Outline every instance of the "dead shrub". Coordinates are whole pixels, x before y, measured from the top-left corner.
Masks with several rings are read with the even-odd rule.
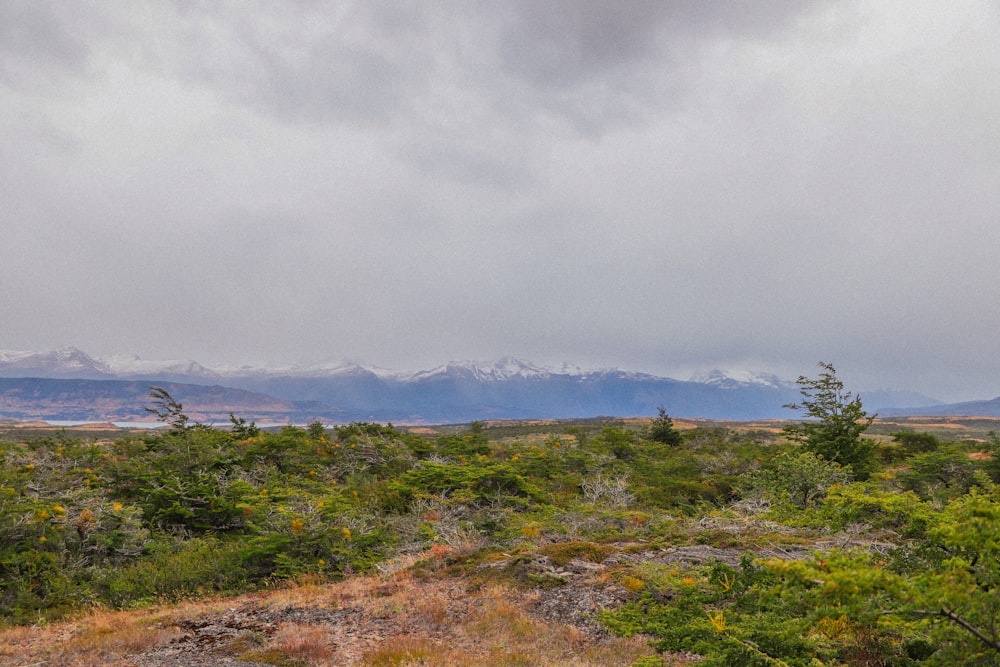
[[[295,623],[284,623],[279,626],[272,643],[285,654],[294,659],[304,660],[309,664],[331,657],[335,651],[331,643],[329,632],[321,627],[314,625]]]

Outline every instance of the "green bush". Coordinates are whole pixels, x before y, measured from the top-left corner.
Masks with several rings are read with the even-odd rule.
[[[125,567],[106,570],[97,580],[97,590],[105,601],[115,607],[132,607],[158,600],[177,600],[205,594],[242,592],[252,587],[252,577],[261,574],[249,566],[248,546],[236,541],[227,541],[212,537],[200,537],[178,542],[163,542],[153,545],[148,556]]]
[[[556,543],[544,546],[538,549],[539,553],[548,557],[552,564],[562,566],[567,564],[572,560],[577,559],[595,563],[603,563],[606,558],[616,551],[614,547],[587,542],[574,541]]]
[[[940,448],[942,443],[938,437],[930,433],[905,430],[903,431],[898,431],[892,434],[893,441],[900,445],[907,454],[912,454],[932,452]]]
[[[924,451],[909,458],[905,469],[898,474],[897,481],[904,490],[911,491],[924,499],[948,500],[959,497],[969,492],[974,486],[981,485],[981,481],[977,474],[986,474],[986,469],[982,462],[970,458],[964,447],[946,447]]]

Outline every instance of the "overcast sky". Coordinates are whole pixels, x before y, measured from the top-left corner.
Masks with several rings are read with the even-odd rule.
[[[72,344],[94,355],[135,354],[145,359],[195,359],[203,363],[274,364],[349,358],[397,369],[427,368],[455,358],[485,360],[510,355],[542,364],[618,367],[684,378],[717,367],[815,376],[817,360],[833,362],[850,388],[907,388],[949,401],[1000,396],[1000,8],[988,0],[754,1],[453,1],[147,2],[5,0],[0,12],[0,349],[43,349]]]

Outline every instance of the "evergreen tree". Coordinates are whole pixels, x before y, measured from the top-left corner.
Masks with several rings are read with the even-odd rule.
[[[653,420],[649,433],[649,439],[654,441],[673,446],[679,445],[682,437],[680,432],[674,428],[673,420],[669,417],[663,406],[659,406],[658,411],[658,417]]]

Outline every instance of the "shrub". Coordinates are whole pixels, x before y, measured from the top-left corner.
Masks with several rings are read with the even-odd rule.
[[[906,430],[902,431],[898,431],[892,434],[893,441],[897,443],[909,454],[915,454],[935,451],[940,448],[941,442],[938,437],[930,433]]]
[[[538,552],[547,557],[555,565],[564,566],[572,560],[577,559],[595,563],[603,563],[606,558],[616,551],[614,547],[587,542],[574,541],[550,544],[539,548]]]
[[[830,487],[848,482],[851,474],[835,462],[827,461],[808,451],[781,453],[768,467],[754,471],[740,482],[741,491],[744,496],[762,495],[772,501],[787,501],[803,509],[822,497]]]

